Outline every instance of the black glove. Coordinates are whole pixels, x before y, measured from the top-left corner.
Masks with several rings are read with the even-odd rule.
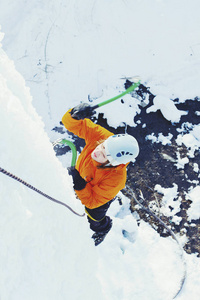
[[[73,186],[75,190],[80,190],[84,189],[87,183],[80,175],[78,171],[78,170],[73,167],[69,168],[68,167],[68,171],[69,175],[71,175],[73,179],[73,182],[74,186]]]
[[[80,104],[75,107],[71,110],[71,114],[72,118],[79,120],[82,119],[87,118],[85,117],[90,118],[93,114],[94,116],[95,112],[92,107],[88,104],[87,103],[83,103],[81,104]]]

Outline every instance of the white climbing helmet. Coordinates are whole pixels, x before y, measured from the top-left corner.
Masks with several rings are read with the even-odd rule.
[[[116,166],[120,164],[125,164],[131,161],[134,162],[139,153],[139,146],[137,140],[132,136],[128,134],[116,134],[118,135],[113,135],[108,138],[104,143],[106,154],[111,165]]]

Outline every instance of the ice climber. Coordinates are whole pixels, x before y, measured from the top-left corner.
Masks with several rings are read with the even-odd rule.
[[[92,236],[96,246],[101,243],[112,226],[112,220],[106,213],[111,203],[120,190],[124,188],[125,186],[127,174],[126,167],[130,161],[134,162],[139,152],[139,147],[135,138],[127,134],[114,134],[99,125],[95,124],[89,119],[94,113],[90,105],[83,103],[67,111],[63,117],[62,121],[67,130],[84,139],[86,144],[77,161],[75,169],[71,169],[69,172],[73,179],[74,190],[84,206],[90,226],[90,229],[95,232]]]

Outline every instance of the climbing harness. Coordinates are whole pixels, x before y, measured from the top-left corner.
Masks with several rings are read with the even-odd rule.
[[[143,205],[136,197],[135,194],[130,187],[126,185],[126,188],[128,191],[129,196],[133,196],[132,197],[137,204],[147,213],[153,216],[159,223],[163,225],[166,230],[167,230],[177,243],[181,252],[180,256],[182,260],[184,268],[184,270],[183,275],[181,279],[179,288],[174,297],[172,298],[174,299],[176,298],[182,289],[183,286],[186,279],[186,263],[184,257],[183,249],[181,245],[173,232],[159,217],[148,208]],[[141,190],[140,191],[140,192],[142,200],[145,200],[143,196],[143,194]]]
[[[78,216],[83,217],[85,216],[85,212],[84,214],[80,214],[75,211],[68,205],[48,195],[31,185],[20,178],[16,176],[11,173],[0,167],[0,172],[21,183],[27,187],[33,190],[41,195],[54,202],[64,206],[70,210],[73,213]],[[75,145],[70,141],[64,139],[60,139],[53,143],[53,147],[54,146],[61,143],[62,144],[66,144],[71,148],[72,152],[72,157],[71,166],[72,168],[75,167],[76,160],[77,154]]]
[[[106,217],[105,215],[102,219],[98,220],[94,219],[89,213],[86,209],[85,207],[85,211],[88,217],[92,220],[96,222],[100,222]]]

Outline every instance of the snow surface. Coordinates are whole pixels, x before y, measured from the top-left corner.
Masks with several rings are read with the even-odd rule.
[[[200,37],[199,0],[139,0],[135,1],[127,0],[94,1],[84,0],[60,1],[52,0],[46,1],[0,0],[0,24],[5,35],[0,52],[0,97],[1,167],[15,174],[48,194],[70,205],[79,212],[84,212],[80,202],[75,198],[71,180],[61,162],[56,158],[51,143],[59,136],[51,129],[58,124],[67,109],[90,98],[95,104],[112,97],[123,91],[124,76],[140,75],[145,85],[150,86],[152,93],[169,102],[178,97],[180,103],[200,95]],[[5,300],[32,299],[43,300],[68,299],[165,300],[172,299],[179,287],[184,271],[184,266],[177,243],[169,237],[163,239],[147,224],[142,221],[137,227],[137,213],[131,214],[129,208],[129,200],[122,196],[123,206],[119,205],[117,201],[112,204],[108,214],[113,218],[113,228],[103,243],[95,248],[90,238],[91,234],[86,218],[77,217],[63,207],[53,203],[0,173],[1,228],[0,267],[0,299]],[[110,125],[115,127],[125,123],[135,127],[133,119],[139,110],[139,100],[127,95],[122,106],[120,100],[98,109],[108,118]],[[184,300],[188,299],[197,300],[200,296],[199,288],[200,263],[195,254],[189,255],[185,253],[187,272],[187,279],[179,296],[175,299]],[[199,125],[194,125],[189,132],[182,128],[176,142],[180,144],[184,143],[190,152],[188,157],[193,157],[194,153],[200,146]],[[175,185],[171,190],[158,187],[165,196],[163,209],[170,216],[169,204],[179,210],[180,199],[173,201],[177,190]],[[188,212],[190,220],[199,218],[199,185],[187,194],[192,203]],[[178,120],[177,109],[171,115],[165,113],[164,102],[159,108],[165,117],[173,123]],[[161,133],[155,141],[169,144],[172,136],[164,137]],[[184,166],[188,159],[181,161],[177,153],[177,166]],[[65,165],[70,164],[70,155],[66,155]],[[183,246],[186,242],[183,237],[178,237]]]
[[[178,110],[175,105],[173,101],[166,97],[161,95],[157,95],[159,96],[155,96],[155,97],[153,100],[154,105],[150,107],[147,109],[147,113],[154,112],[158,110],[160,110],[164,117],[164,118],[173,123],[177,123],[179,122],[182,115],[186,115],[187,113],[188,112]]]
[[[161,133],[158,134],[158,136],[157,138],[153,132],[151,135],[147,135],[146,138],[147,140],[151,140],[154,143],[162,143],[164,145],[171,144],[171,140],[173,136],[170,132],[167,136],[165,136]]]
[[[178,135],[177,139],[176,141],[178,145],[184,144],[188,149],[189,151],[189,157],[194,157],[194,154],[195,150],[199,150],[200,148],[200,123],[199,125],[185,124],[186,126],[184,127],[188,128],[186,127],[190,128],[190,132],[189,133],[185,133]]]
[[[87,223],[59,205],[52,203],[25,187],[0,173],[0,199],[1,203],[0,218],[1,225],[0,230],[1,239],[0,256],[1,268],[0,295],[0,299],[79,299],[88,297],[88,283],[92,279],[94,284],[90,286],[90,294],[102,300],[100,284],[95,275],[98,264],[97,254],[89,237]],[[48,137],[44,130],[44,125],[32,105],[32,99],[24,80],[15,69],[13,62],[9,60],[5,53],[0,48],[0,114],[1,124],[0,128],[1,136],[1,167],[15,174],[24,180],[54,197],[59,198],[81,212],[84,210],[75,198],[71,185],[71,181],[66,171],[56,157]]]
[[[195,188],[191,189],[191,190],[188,194],[188,199],[192,200],[191,206],[190,207],[188,211],[189,219],[190,220],[196,220],[200,218],[200,186],[196,186]]]

